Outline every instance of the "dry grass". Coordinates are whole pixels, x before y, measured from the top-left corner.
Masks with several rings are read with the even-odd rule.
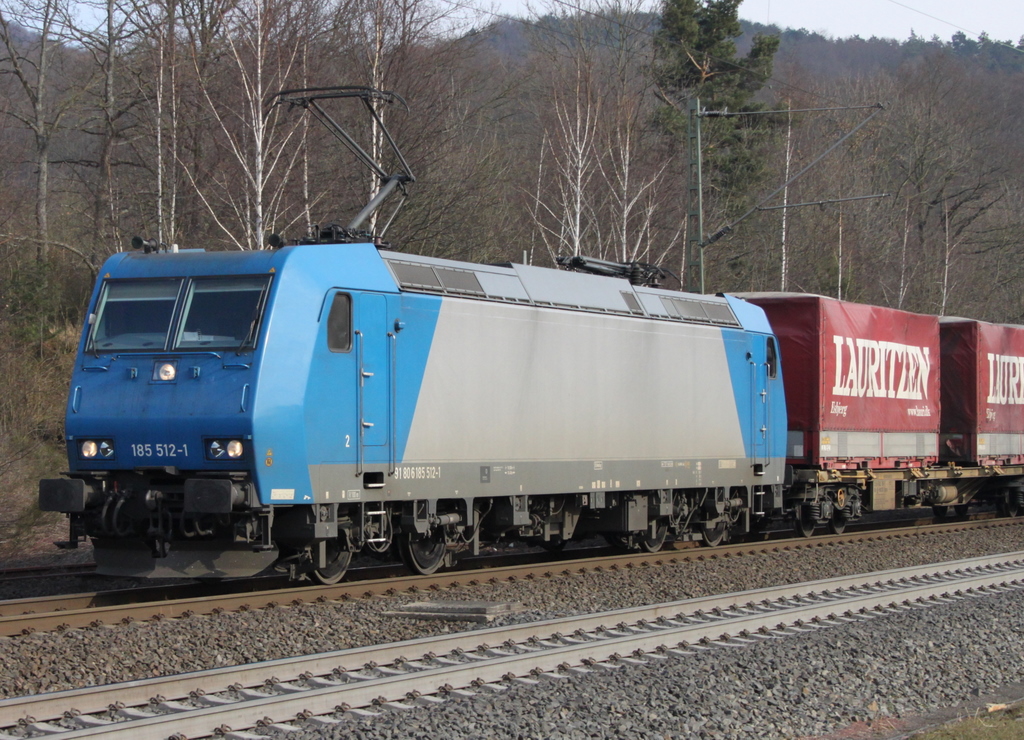
[[[68,466],[63,447],[63,421],[68,385],[77,342],[78,330],[69,324],[41,325],[28,337],[22,325],[0,321],[0,376],[5,379],[3,392],[0,396],[0,490],[4,499],[0,511],[0,568],[63,558],[52,542],[67,539],[67,525],[64,515],[40,512],[37,505],[39,479],[57,477]]]
[[[38,511],[38,480],[45,477],[55,477],[68,466],[61,450],[43,443],[23,442],[19,445],[8,440],[7,444],[0,443],[0,456],[5,462],[0,471],[0,488],[3,492],[4,504],[0,509],[0,568],[5,568],[60,559],[61,555],[52,542],[67,539],[67,522],[62,514]]]
[[[1017,705],[1005,710],[986,711],[982,710],[970,717],[937,730],[915,736],[915,740],[1021,740],[1024,736],[1024,706]]]

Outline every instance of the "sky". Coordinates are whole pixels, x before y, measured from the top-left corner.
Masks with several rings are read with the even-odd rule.
[[[738,9],[740,17],[751,21],[817,32],[836,38],[858,35],[864,38],[874,36],[906,40],[912,32],[928,40],[934,35],[945,41],[960,29],[973,38],[985,31],[992,39],[1018,42],[1024,34],[1024,0],[860,0],[744,0]]]
[[[750,21],[818,32],[834,38],[844,38],[856,35],[866,38],[873,36],[906,40],[913,32],[927,40],[936,35],[946,42],[959,30],[974,38],[984,31],[995,40],[1018,42],[1024,34],[1024,0],[744,0],[739,8],[739,17]],[[576,4],[565,0],[486,0],[481,4],[493,6],[499,13],[525,18]],[[648,0],[644,5],[655,11],[660,9],[662,0]],[[453,4],[462,4],[457,0],[452,0]]]

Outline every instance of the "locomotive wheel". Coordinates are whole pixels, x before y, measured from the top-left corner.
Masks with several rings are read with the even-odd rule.
[[[629,534],[609,533],[604,533],[603,536],[609,546],[627,551],[632,550]]]
[[[352,553],[348,550],[342,548],[338,540],[332,540],[328,545],[329,564],[325,567],[314,571],[312,575],[315,580],[324,585],[333,585],[337,583],[343,578],[347,571],[352,558]]]
[[[423,575],[429,575],[435,573],[442,565],[447,551],[443,531],[439,529],[424,535],[419,535],[411,533],[401,535],[399,545],[401,556],[406,565],[414,572]]]
[[[837,512],[828,522],[828,529],[833,534],[843,534],[847,525],[847,519],[845,515]],[[812,524],[812,532],[813,530],[813,522]]]
[[[668,526],[667,522],[659,522],[656,530],[656,534],[652,537],[647,533],[636,538],[641,550],[650,553],[658,552],[663,546],[667,538],[668,530]]]
[[[767,529],[771,523],[770,517],[754,517],[751,522],[749,537],[752,541],[766,541],[770,539],[770,533]]]
[[[556,554],[562,552],[565,548],[568,541],[559,536],[546,541],[540,541],[538,544],[547,552]]]
[[[723,521],[714,526],[702,525],[701,533],[702,537],[701,544],[705,546],[712,547],[716,546],[722,543],[727,530],[727,526]]]
[[[815,529],[816,523],[813,519],[808,519],[798,515],[795,521],[795,531],[798,536],[806,537],[810,538],[813,534]]]

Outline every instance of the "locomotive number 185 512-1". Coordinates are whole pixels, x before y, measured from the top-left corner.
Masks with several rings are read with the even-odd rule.
[[[395,472],[395,478],[399,480],[428,479],[441,479],[441,466],[399,466]]]
[[[163,458],[186,457],[188,456],[187,444],[162,443],[150,444],[134,443],[130,445],[133,456],[138,457],[158,457]]]

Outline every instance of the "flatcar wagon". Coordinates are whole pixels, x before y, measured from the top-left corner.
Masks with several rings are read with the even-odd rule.
[[[1017,392],[1024,379],[1024,329],[961,319],[948,319],[804,294],[784,293],[740,294],[764,309],[779,340],[786,380],[789,424],[786,459],[790,467],[784,503],[800,534],[809,535],[822,523],[837,533],[864,511],[873,512],[928,505],[941,517],[952,507],[963,515],[974,501],[996,505],[1004,514],[1017,515],[1024,501],[1024,394]]]

